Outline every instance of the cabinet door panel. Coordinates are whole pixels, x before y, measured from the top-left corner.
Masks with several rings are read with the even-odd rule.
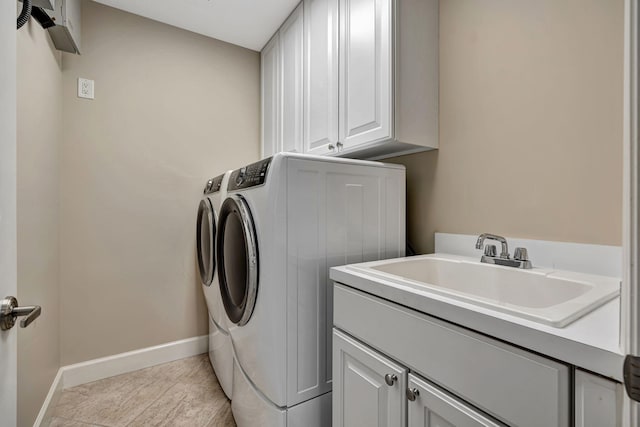
[[[333,427],[357,427],[361,426],[394,427],[405,425],[406,418],[404,401],[404,393],[406,385],[406,370],[390,360],[335,329],[333,334],[334,362],[333,401]],[[386,374],[395,375],[396,380],[392,385],[388,385],[385,381]]]
[[[576,370],[575,375],[575,427],[618,427],[620,424],[619,415],[621,412],[623,385],[596,376],[580,370]]]
[[[304,0],[304,41],[305,45],[304,54],[304,151],[312,154],[325,154],[330,153],[338,140],[338,14],[338,0]]]
[[[281,106],[281,126],[282,152],[303,152],[303,23],[303,5],[300,4],[283,25],[280,30],[280,81],[282,101]]]
[[[263,158],[269,157],[281,150],[279,131],[280,101],[279,90],[280,92],[279,63],[280,49],[279,34],[277,33],[268,43],[261,52],[261,83],[262,91],[261,95],[262,111],[261,129],[262,153]]]
[[[340,49],[341,55],[340,78],[340,139],[346,149],[362,144],[391,138],[392,134],[392,47],[392,0],[342,0],[340,13],[341,25]]]
[[[491,419],[487,416],[433,385],[413,374],[409,374],[408,388],[417,389],[419,393],[414,401],[408,401],[408,427],[499,427],[503,425]]]

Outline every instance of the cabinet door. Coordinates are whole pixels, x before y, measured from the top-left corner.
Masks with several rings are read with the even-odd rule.
[[[408,402],[408,427],[501,427],[502,425],[468,405],[419,377],[413,374],[409,374],[408,395],[415,399]]]
[[[593,375],[583,371],[576,370],[575,375],[575,427],[617,427],[621,425],[619,415],[621,414],[622,396],[622,385]]]
[[[334,328],[333,339],[333,427],[350,427],[373,426],[382,427],[386,426],[393,427],[404,426],[406,421],[404,392],[406,385],[406,370],[385,357]],[[388,380],[384,377],[389,375]]]
[[[333,153],[338,139],[338,30],[338,0],[304,0],[304,7],[304,58],[304,149],[306,153],[323,155]]]
[[[279,34],[277,33],[267,44],[261,52],[261,109],[262,113],[261,124],[261,133],[262,157],[265,158],[274,154],[281,150],[279,123],[280,110],[279,81],[279,63],[280,49]]]
[[[392,69],[393,65],[392,56],[392,0],[341,0],[340,19],[340,95],[340,140],[346,149],[363,144],[386,140],[392,138]]]
[[[279,31],[280,43],[280,66],[281,110],[280,115],[281,129],[282,151],[303,153],[303,27],[303,7],[302,2],[284,23]]]

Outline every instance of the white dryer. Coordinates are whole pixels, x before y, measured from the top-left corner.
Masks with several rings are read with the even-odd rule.
[[[228,194],[220,209],[216,252],[222,301],[231,323],[229,329],[236,358],[233,389],[232,410],[239,427],[259,426],[272,427],[314,426],[323,427],[331,425],[331,368],[332,286],[329,277],[329,268],[338,265],[403,256],[405,245],[405,171],[403,166],[347,159],[283,153],[234,171],[229,178]]]
[[[228,181],[231,170],[208,181],[198,208],[197,217],[196,243],[198,267],[209,315],[209,358],[222,388],[229,399],[232,395],[233,375],[233,362],[232,347],[228,330],[228,320],[221,299],[220,290],[216,265],[215,246],[219,208],[225,196]]]

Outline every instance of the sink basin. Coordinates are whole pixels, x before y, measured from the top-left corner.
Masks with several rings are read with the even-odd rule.
[[[524,270],[481,263],[474,259],[442,254],[429,255],[368,263],[350,267],[381,278],[419,290],[436,293],[462,301],[475,304],[556,327],[563,327],[619,295],[620,289],[620,279],[547,269],[535,269]]]

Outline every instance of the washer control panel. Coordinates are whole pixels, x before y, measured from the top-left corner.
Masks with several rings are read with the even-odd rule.
[[[215,193],[219,191],[220,191],[224,175],[220,175],[207,181],[206,185],[204,189],[204,194],[208,194]]]
[[[261,185],[265,183],[269,166],[271,162],[271,157],[241,168],[233,171],[230,177],[228,187],[228,191],[239,190]]]

